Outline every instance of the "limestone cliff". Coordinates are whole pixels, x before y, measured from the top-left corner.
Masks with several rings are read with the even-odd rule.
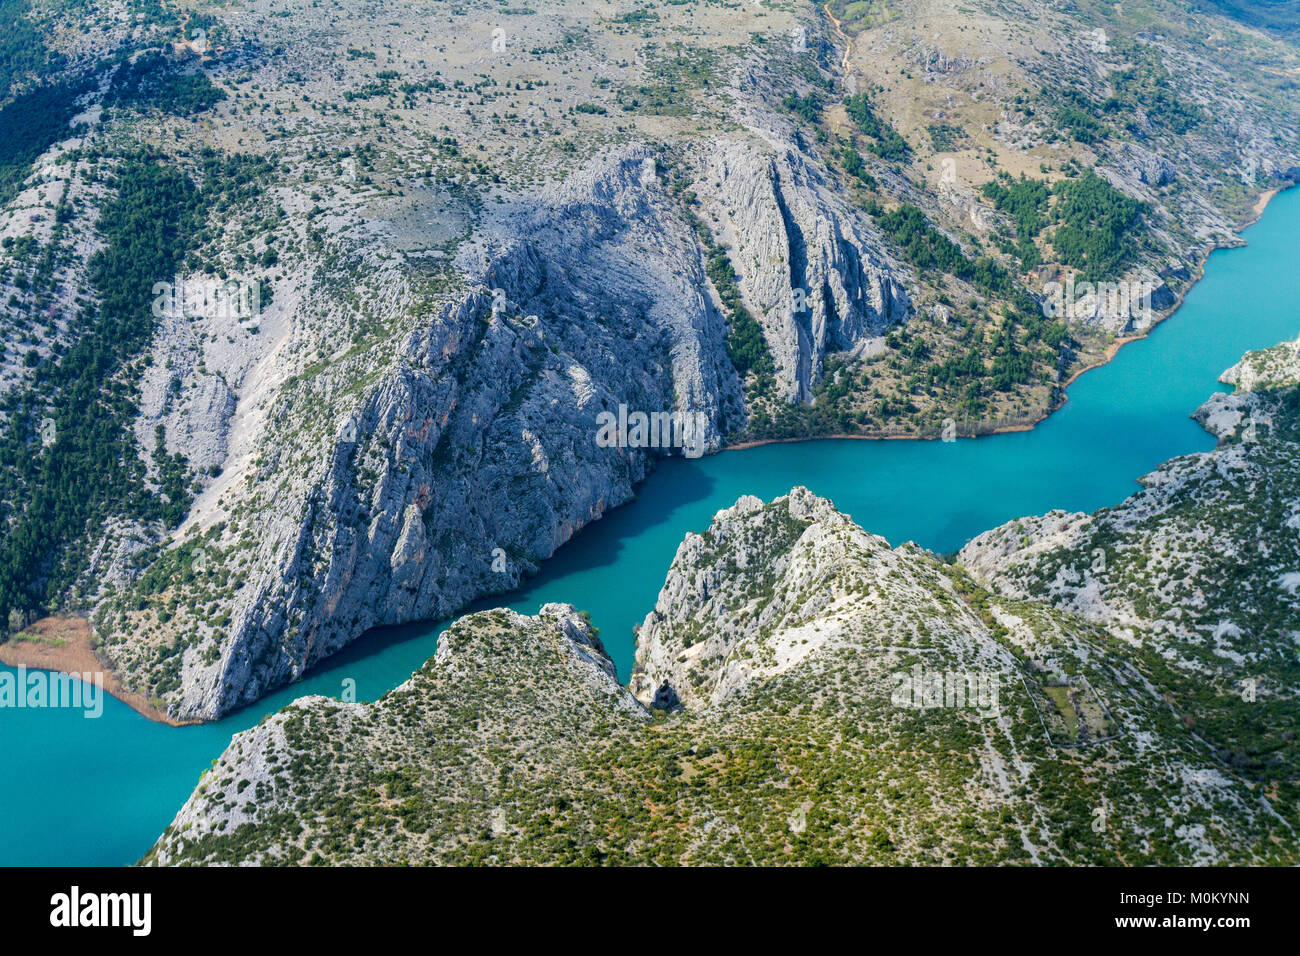
[[[1235,768],[1170,713],[1159,675],[1083,617],[986,590],[960,570],[913,546],[890,547],[806,490],[800,487],[768,504],[745,497],[678,550],[657,605],[640,631],[633,689],[651,711],[613,681],[611,666],[573,610],[550,605],[535,620],[498,610],[465,617],[445,633],[435,657],[409,682],[370,706],[304,698],[233,741],[143,862],[150,864],[229,863],[930,863],[1107,864],[1295,862],[1297,849],[1294,803],[1273,769],[1263,790],[1255,771]]]

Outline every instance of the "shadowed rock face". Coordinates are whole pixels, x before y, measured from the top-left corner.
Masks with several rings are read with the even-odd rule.
[[[706,213],[717,215],[718,229],[731,244],[743,294],[759,319],[776,364],[780,395],[789,401],[808,401],[821,375],[824,356],[829,352],[855,352],[908,318],[911,303],[895,271],[883,254],[883,242],[861,214],[850,211],[821,173],[794,149],[775,151],[745,140],[725,140],[715,143],[696,188],[703,199]]]
[[[619,408],[694,416],[707,423],[701,449],[711,451],[745,420],[738,379],[725,350],[726,325],[704,274],[701,250],[683,206],[653,173],[654,154],[633,145],[589,164],[554,186],[484,214],[453,260],[465,291],[435,303],[423,323],[406,317],[425,309],[414,290],[419,276],[389,269],[382,291],[397,322],[408,327],[381,365],[368,359],[368,384],[338,406],[278,396],[270,416],[283,422],[307,415],[322,418],[326,455],[298,457],[285,446],[262,469],[261,481],[285,471],[294,476],[283,493],[259,500],[256,552],[248,566],[249,582],[232,600],[230,628],[209,638],[217,654],[186,653],[174,711],[185,718],[213,718],[294,678],[372,626],[447,615],[480,595],[510,588],[581,527],[630,497],[653,455],[682,453],[678,448],[603,447],[596,442],[598,415]],[[709,155],[737,154],[739,165],[726,171],[718,201],[754,212],[728,224],[729,237],[749,258],[743,272],[746,294],[757,298],[772,341],[790,343],[782,357],[792,397],[807,390],[827,351],[858,348],[887,324],[906,318],[906,297],[887,269],[869,253],[864,228],[846,217],[797,158],[734,143],[713,148]],[[143,654],[128,642],[111,641],[107,652],[127,675]],[[328,294],[315,294],[304,306],[329,319],[339,308]],[[783,311],[805,282],[812,289],[803,315]],[[776,235],[780,254],[763,257],[757,252]]]

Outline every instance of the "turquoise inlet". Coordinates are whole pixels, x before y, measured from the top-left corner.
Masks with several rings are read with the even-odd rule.
[[[898,544],[909,539],[942,553],[956,550],[975,534],[1014,517],[1056,509],[1091,510],[1117,503],[1137,489],[1136,479],[1170,457],[1213,448],[1213,441],[1188,416],[1217,387],[1217,376],[1247,351],[1300,334],[1300,189],[1276,197],[1262,220],[1247,231],[1248,247],[1216,252],[1180,310],[1144,340],[1127,345],[1110,364],[1084,375],[1070,387],[1066,406],[1031,431],[954,442],[833,440],[761,446],[697,460],[665,460],[640,489],[636,500],[582,531],[521,589],[476,607],[508,606],[529,614],[548,601],[568,602],[590,612],[624,679],[631,669],[635,626],[652,607],[674,553],[686,532],[706,529],[713,514],[746,493],[769,499],[801,484],[832,500],[864,527]],[[221,721],[198,727],[172,728],[150,722],[111,698],[99,719],[85,719],[78,710],[0,709],[0,864],[123,865],[138,860],[170,821],[200,777],[234,735],[303,694],[341,695],[346,680],[355,680],[358,699],[373,699],[402,682],[432,654],[442,625],[429,623],[372,632],[297,684]]]

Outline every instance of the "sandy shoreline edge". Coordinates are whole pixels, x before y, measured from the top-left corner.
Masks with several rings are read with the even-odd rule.
[[[149,720],[173,726],[183,726],[190,722],[175,721],[142,695],[125,689],[115,675],[98,656],[92,646],[93,632],[88,619],[77,616],[52,615],[35,621],[21,632],[27,639],[14,635],[6,643],[0,644],[0,664],[32,670],[54,671],[66,674],[103,674],[103,690]]]

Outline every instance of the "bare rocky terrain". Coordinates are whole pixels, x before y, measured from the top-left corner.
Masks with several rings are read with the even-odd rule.
[[[1294,864],[1297,857],[1295,642],[1300,633],[1295,520],[1266,542],[1254,536],[1265,517],[1295,506],[1300,372],[1293,343],[1247,357],[1228,374],[1242,390],[1207,402],[1203,414],[1223,440],[1219,450],[1166,463],[1128,502],[1094,514],[1021,519],[974,539],[951,564],[909,543],[893,548],[802,487],[769,503],[747,495],[680,545],[656,604],[640,629],[631,686],[621,688],[590,624],[569,606],[547,605],[535,619],[493,610],[461,618],[441,637],[437,653],[411,680],[371,705],[305,697],[235,738],[143,861],[148,864],[641,863],[670,864]]]
[[[907,2],[879,22],[834,21],[814,3],[547,3],[520,10],[486,3],[366,3],[96,4],[83,8],[33,0],[14,12],[38,28],[49,60],[8,77],[0,106],[32,131],[0,178],[0,316],[6,461],[3,611],[13,632],[45,613],[90,614],[100,655],[124,684],[178,720],[211,720],[290,681],[373,626],[450,615],[479,596],[509,590],[582,527],[629,498],[663,449],[632,438],[610,448],[596,443],[597,416],[620,407],[704,420],[703,449],[790,435],[972,433],[1036,420],[1060,402],[1060,380],[1171,309],[1213,246],[1232,243],[1260,192],[1293,181],[1296,53],[1288,41],[1211,12],[1186,15],[1163,3],[1058,10],[1043,4]],[[257,309],[155,310],[156,285],[219,281],[256,291]],[[1071,281],[1149,286],[1151,310],[1118,310],[1086,296],[1045,317],[1044,288]]]
[[[978,536],[962,549],[957,559],[978,581],[1002,594],[1045,602],[1097,623],[1166,690],[1167,699],[1188,726],[1209,740],[1223,760],[1270,775],[1295,760],[1297,642],[1300,636],[1300,495],[1296,482],[1300,356],[1295,342],[1250,354],[1223,375],[1223,381],[1237,385],[1235,392],[1215,394],[1195,415],[1220,440],[1216,451],[1174,459],[1140,480],[1145,489],[1117,506],[1091,515],[1058,512],[1018,520]]]

